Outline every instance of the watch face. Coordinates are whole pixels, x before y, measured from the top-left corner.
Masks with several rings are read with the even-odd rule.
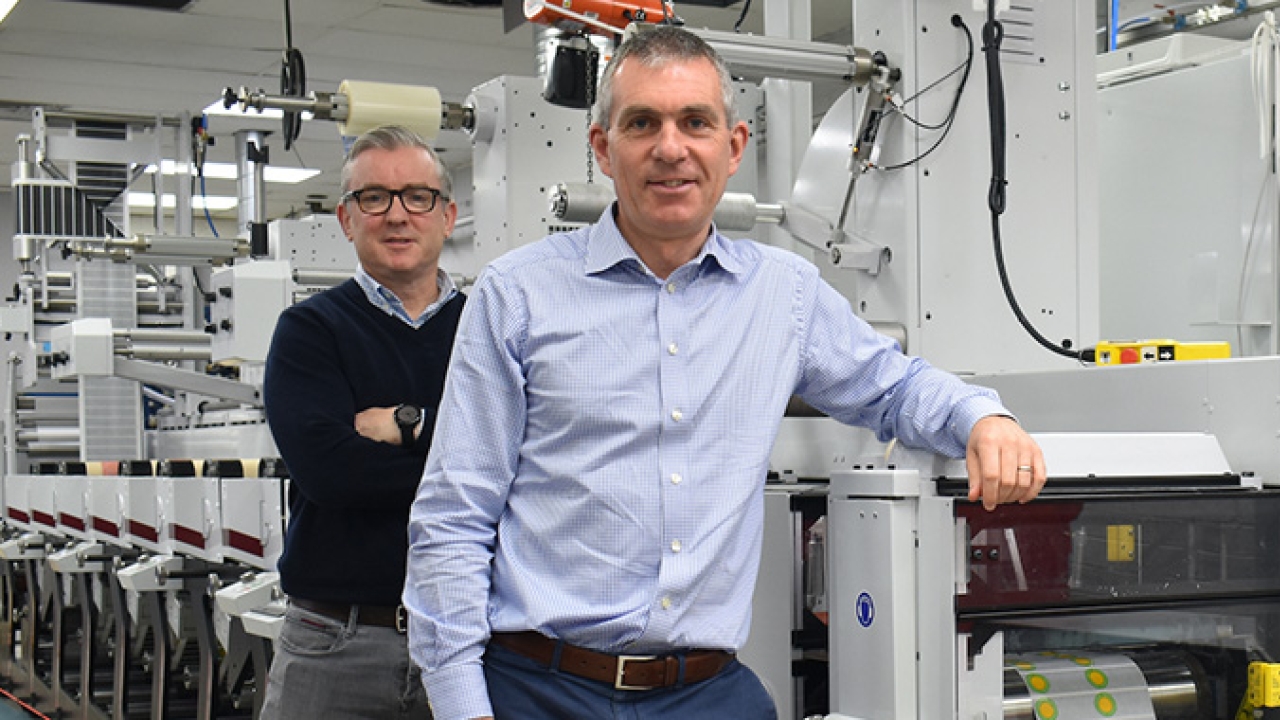
[[[398,407],[395,412],[395,419],[398,424],[406,426],[409,425],[416,425],[419,421],[421,417],[421,410],[415,406],[406,404]]]

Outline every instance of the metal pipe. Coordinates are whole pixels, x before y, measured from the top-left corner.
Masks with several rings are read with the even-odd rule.
[[[243,407],[241,403],[229,401],[212,401],[206,400],[201,402],[196,406],[200,414],[231,410],[238,410]]]
[[[26,409],[19,407],[14,412],[19,423],[25,423],[56,422],[60,421],[72,424],[78,423],[79,415],[75,410]]]
[[[35,454],[59,454],[66,453],[78,455],[80,451],[80,442],[51,441],[49,442],[39,441],[26,444],[25,449],[28,453]]]
[[[475,220],[474,215],[459,216],[455,222],[453,230],[447,240],[450,241],[468,241],[474,238],[475,230],[474,224]]]
[[[11,176],[12,180],[11,187],[15,188],[35,178],[35,165],[31,159],[32,147],[32,136],[21,133],[16,139],[18,157],[12,166]],[[21,263],[24,272],[29,270],[29,264],[36,254],[34,241],[28,236],[14,236],[13,241],[13,257]],[[21,228],[28,226],[25,218],[35,210],[23,202],[23,194],[15,190],[16,204],[16,227]]]
[[[177,265],[208,262],[225,263],[250,254],[248,241],[238,237],[220,238],[177,236],[136,235],[131,238],[66,238],[67,251],[77,256],[90,259],[105,258],[117,262],[131,262],[146,261]]]
[[[142,390],[143,395],[148,398],[167,407],[171,407],[176,404],[176,399],[149,386],[143,385]]]
[[[44,274],[45,283],[51,288],[73,288],[74,277],[73,273],[64,271],[49,271]],[[135,278],[138,289],[147,289],[154,290],[160,284],[158,279],[149,273],[138,273]]]
[[[167,342],[180,343],[211,344],[211,337],[203,331],[183,330],[167,330],[136,328],[116,328],[112,330],[114,338],[142,342]]]
[[[248,237],[254,224],[266,223],[265,187],[264,183],[263,168],[269,160],[269,151],[265,143],[265,133],[255,130],[242,130],[235,133],[235,147],[237,166],[237,177],[238,217],[237,232]]]
[[[118,123],[144,127],[150,129],[159,125],[175,127],[184,127],[182,118],[175,117],[148,115],[135,115],[120,113],[89,111],[77,111],[71,112],[42,108],[44,116],[49,119]]]
[[[749,35],[704,29],[691,29],[692,33],[697,34],[717,51],[736,74],[756,78],[766,77],[813,81],[839,79],[863,86],[875,77],[877,71],[872,52],[865,49],[828,43]]]
[[[39,427],[17,430],[16,437],[19,443],[42,442],[80,442],[80,427],[62,427],[40,426]]]
[[[340,93],[313,92],[304,97],[282,96],[269,95],[260,90],[255,92],[242,87],[237,91],[227,86],[223,92],[223,106],[228,109],[237,104],[246,112],[251,108],[261,112],[266,109],[279,109],[286,112],[310,113],[317,119],[344,121],[348,118],[348,98]]]
[[[278,109],[286,112],[309,113],[316,119],[344,122],[349,118],[349,98],[343,93],[311,92],[305,97],[297,97],[270,95],[260,90],[255,92],[242,87],[237,91],[228,87],[223,90],[223,106],[229,108],[238,103],[245,112],[251,108],[261,112],[266,109]],[[442,102],[440,128],[447,130],[471,130],[475,124],[474,108],[456,102]]]
[[[551,214],[558,219],[568,222],[594,222],[615,199],[614,189],[606,185],[591,183],[558,183],[548,193],[548,202]],[[760,223],[780,223],[785,217],[785,209],[779,204],[759,204],[753,195],[747,193],[725,192],[715,208],[714,220],[719,230],[744,231],[750,230]]]
[[[293,269],[293,281],[300,285],[333,286],[340,284],[353,276],[354,272],[302,269]]]
[[[71,297],[51,298],[45,305],[43,309],[56,313],[61,312],[74,313],[77,308],[76,300]],[[160,313],[161,305],[159,299],[139,298],[137,302],[137,308],[139,312]],[[164,306],[165,314],[179,314],[185,305],[178,301],[165,301]],[[36,313],[37,319],[41,317],[41,313]]]
[[[198,346],[136,343],[123,348],[117,348],[114,353],[120,356],[143,360],[211,360],[212,352],[210,345]]]
[[[5,378],[5,397],[3,401],[4,411],[7,417],[16,417],[18,401],[16,390],[18,384],[17,380],[18,366],[22,361],[21,355],[15,352],[9,355],[6,365]],[[16,464],[17,460],[16,449],[15,423],[3,422],[4,448],[4,462],[3,473],[8,474],[17,472]],[[0,483],[0,502],[4,501],[4,483]]]

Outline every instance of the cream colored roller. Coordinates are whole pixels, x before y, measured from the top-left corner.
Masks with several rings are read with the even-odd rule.
[[[429,141],[434,139],[440,131],[442,114],[442,103],[439,91],[435,88],[364,81],[343,80],[337,92],[347,98],[347,119],[338,123],[339,131],[343,136],[354,136],[380,125],[401,125],[415,131]]]

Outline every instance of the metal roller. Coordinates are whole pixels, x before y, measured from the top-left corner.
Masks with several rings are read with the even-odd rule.
[[[548,202],[552,216],[567,222],[594,222],[615,198],[614,190],[607,185],[590,183],[558,183],[548,193]]]
[[[1136,664],[1146,682],[1145,689],[1150,697],[1156,720],[1195,720],[1206,717],[1201,697],[1207,690],[1200,686],[1205,675],[1199,664],[1190,654],[1176,650],[1155,648],[1121,651]],[[1004,680],[1003,720],[1037,720],[1032,708],[1032,697],[1021,676],[1013,668],[1005,668]]]
[[[552,187],[548,194],[548,203],[551,214],[560,220],[584,223],[595,222],[601,214],[615,199],[614,189],[607,185],[590,183],[561,183]],[[725,192],[715,210],[714,221],[720,231],[748,231],[760,223],[780,223],[786,214],[781,205],[758,203],[752,194]]]

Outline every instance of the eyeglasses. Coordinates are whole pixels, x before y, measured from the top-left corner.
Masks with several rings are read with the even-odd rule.
[[[450,198],[437,189],[426,186],[410,186],[399,190],[391,190],[379,187],[373,187],[347,192],[341,200],[354,199],[362,212],[372,215],[381,215],[389,212],[396,197],[400,198],[402,205],[407,212],[413,214],[429,214],[436,206],[438,198],[448,202]]]

